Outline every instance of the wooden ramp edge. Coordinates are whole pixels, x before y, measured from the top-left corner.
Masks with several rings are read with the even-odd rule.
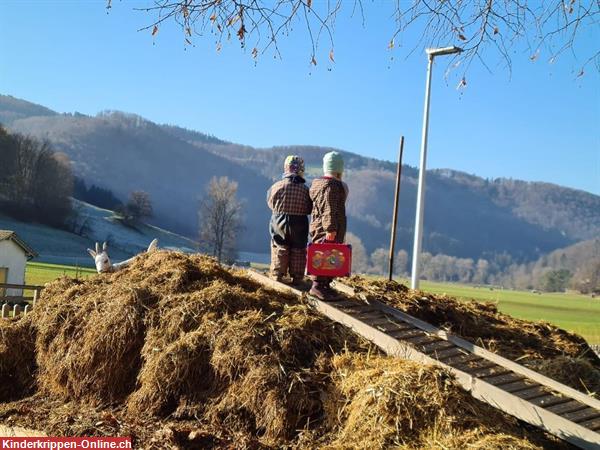
[[[318,311],[332,320],[345,326],[376,345],[389,355],[442,367],[454,375],[458,383],[474,397],[502,411],[552,434],[583,449],[600,450],[600,401],[518,364],[441,330],[427,323],[377,301],[361,299],[348,287],[337,283],[335,288],[351,297],[326,303],[307,295],[308,302]],[[303,297],[306,293],[252,270],[248,270],[249,277],[263,285],[279,291]]]

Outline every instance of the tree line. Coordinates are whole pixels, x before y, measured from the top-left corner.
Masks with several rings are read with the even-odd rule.
[[[512,264],[507,267],[502,274],[500,281],[509,286],[520,289],[531,288],[548,291],[563,291],[567,289],[573,289],[585,294],[594,293],[600,293],[600,239],[596,238],[576,243],[568,247],[556,250],[539,258],[535,261],[523,264]]]
[[[449,255],[424,252],[421,256],[421,277],[426,280],[442,282],[454,282],[467,284],[490,285],[522,290],[536,290],[550,292],[563,292],[568,289],[576,290],[584,294],[600,293],[600,239],[581,242],[565,249],[560,249],[543,256],[536,261],[525,263],[516,263],[508,253],[490,255],[485,258],[476,259],[455,257]],[[389,248],[378,248],[369,255],[358,236],[348,232],[347,242],[353,246],[353,272],[380,275],[388,274]],[[401,249],[394,256],[394,275],[407,278],[410,274],[410,257],[406,250]]]
[[[66,155],[54,152],[49,143],[16,133],[10,133],[0,126],[0,152],[2,164],[0,164],[0,203],[3,212],[21,220],[35,221],[57,227],[64,227],[72,211],[71,197],[73,192],[73,176],[69,161]]]
[[[88,187],[85,180],[76,176],[74,178],[74,187],[73,196],[78,199],[90,204],[109,210],[116,210],[122,207],[123,203],[111,190],[92,184]]]
[[[153,215],[152,201],[146,192],[138,190],[130,193],[128,200],[124,205],[110,190],[92,184],[88,189],[84,180],[74,176],[69,158],[63,153],[55,152],[49,142],[40,140],[17,133],[11,133],[0,125],[0,203],[1,211],[19,220],[42,223],[53,227],[67,229],[78,234],[85,234],[86,225],[79,216],[80,210],[73,207],[72,197],[103,208],[115,210],[123,222],[127,225],[134,226]]]

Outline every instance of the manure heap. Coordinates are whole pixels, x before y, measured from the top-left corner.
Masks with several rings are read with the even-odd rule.
[[[337,290],[348,295],[327,303],[311,297],[310,302],[319,311],[331,319],[352,329],[358,334],[376,345],[387,354],[441,367],[454,375],[459,384],[474,397],[584,449],[600,449],[600,401],[577,390],[538,373],[462,338],[449,333],[387,304],[410,310],[412,306],[417,315],[447,320],[453,315],[460,317],[456,301],[444,302],[444,298],[431,300],[426,297],[418,297],[419,292],[409,293],[407,288],[396,283],[366,283],[356,279],[350,281],[356,288],[337,282]],[[567,348],[578,342],[597,364],[597,357],[582,339],[550,326],[530,324],[498,314],[493,305],[477,309],[488,314],[471,314],[470,320],[463,315],[463,320],[456,321],[459,329],[467,322],[493,329],[493,320],[503,322],[505,327],[522,322],[525,330],[535,336],[537,331],[561,343]],[[257,272],[250,272],[251,277],[278,290],[302,296],[301,291],[270,279]],[[597,388],[597,373],[589,361],[572,366],[589,368],[592,388]],[[541,365],[550,371],[564,364],[564,360],[557,359]],[[489,344],[489,332],[477,333],[476,328],[470,332],[483,342],[486,336]],[[500,346],[502,353],[517,353],[507,342]],[[527,351],[527,345],[517,340],[516,345]],[[421,308],[414,308],[416,297],[421,301]],[[431,302],[442,301],[438,307]],[[527,358],[526,353],[518,359]]]
[[[319,448],[323,449],[444,448],[504,449],[569,448],[567,444],[472,397],[452,371],[437,366],[388,356],[350,329],[317,312],[313,300],[301,299],[293,292],[278,292],[250,278],[245,272],[223,269],[210,258],[160,251],[138,256],[129,267],[116,273],[97,275],[85,280],[62,278],[46,286],[32,313],[16,319],[0,320],[0,426],[34,428],[49,435],[78,436],[132,436],[135,448]],[[545,325],[545,344],[538,347],[525,328],[511,330],[515,339],[521,334],[523,343],[517,350],[533,364],[553,360],[553,371],[562,358],[574,367],[581,367],[589,389],[599,378],[600,362],[579,337]]]

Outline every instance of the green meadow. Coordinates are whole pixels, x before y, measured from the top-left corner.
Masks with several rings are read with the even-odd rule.
[[[96,269],[91,269],[87,267],[83,268],[79,267],[63,265],[50,264],[34,262],[28,262],[26,269],[26,284],[31,285],[43,285],[60,277],[65,276],[76,278],[84,278],[96,273]]]
[[[591,344],[600,344],[600,299],[574,293],[535,293],[523,291],[505,290],[486,287],[477,287],[466,285],[447,283],[439,283],[422,281],[420,288],[425,291],[440,294],[444,294],[464,300],[471,300],[492,302],[496,303],[499,310],[514,317],[534,321],[546,321],[566,330],[582,335]]]

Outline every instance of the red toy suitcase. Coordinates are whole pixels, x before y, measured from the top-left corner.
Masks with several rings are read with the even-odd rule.
[[[333,277],[342,277],[349,276],[351,272],[351,268],[352,250],[351,245],[347,244],[329,243],[309,243],[307,253],[307,272],[309,275]]]

